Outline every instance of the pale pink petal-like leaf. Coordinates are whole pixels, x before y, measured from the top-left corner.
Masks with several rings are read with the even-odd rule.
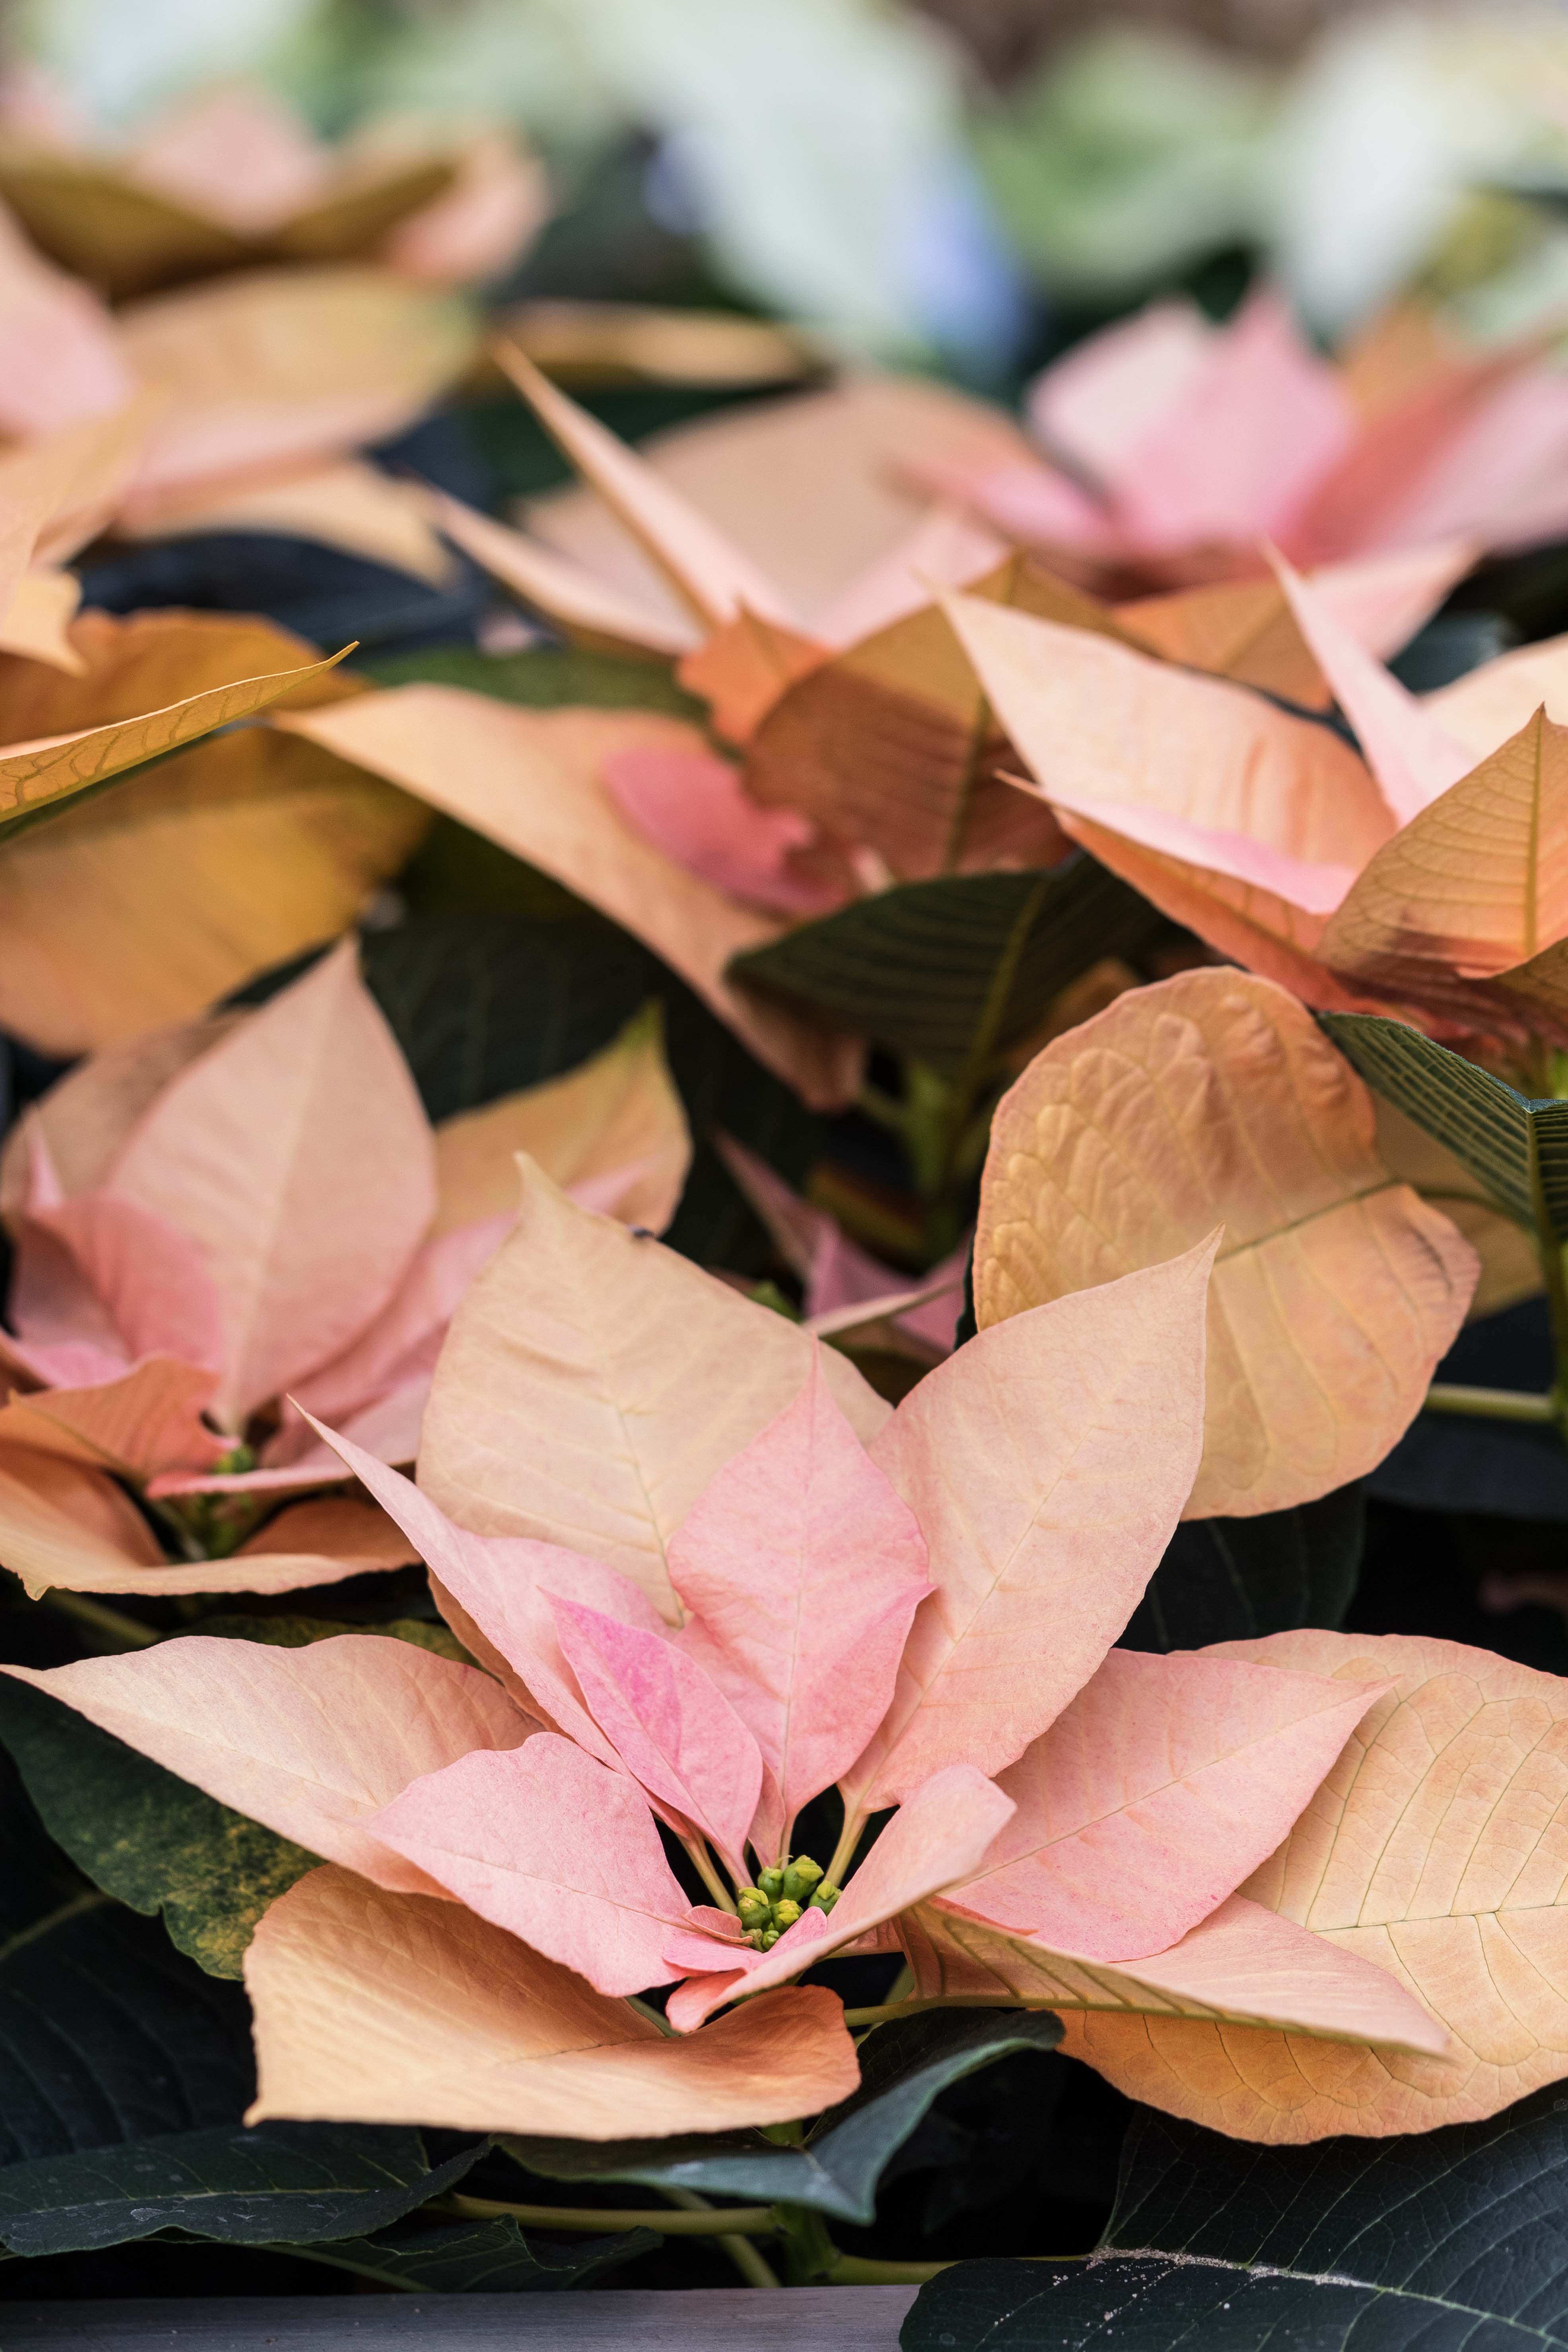
[[[808,2116],[852,2094],[859,2071],[838,1998],[825,1988],[788,1989],[696,2036],[667,2039],[656,2025],[456,1904],[381,1891],[342,1869],[310,1872],[267,1912],[245,1957],[246,1981],[255,2011],[260,2089],[247,2121],[274,2116],[357,2119],[599,2139],[719,2130]]]
[[[323,1420],[346,1420],[416,1373],[432,1371],[450,1317],[463,1293],[500,1245],[512,1221],[508,1216],[486,1218],[433,1235],[420,1244],[384,1308],[336,1356],[292,1386],[297,1402]],[[386,1458],[412,1459],[411,1454]]]
[[[1138,653],[1104,635],[1068,627],[975,597],[952,597],[942,604],[1008,736],[1047,799],[1095,817],[1105,805],[1131,806],[1237,836],[1293,860],[1356,869],[1392,835],[1393,821],[1370,772],[1349,746],[1320,724],[1285,713],[1243,686],[1194,674]]]
[[[921,1991],[1007,1996],[1059,2011],[1072,2052],[1120,2077],[1126,2070],[1103,2062],[1102,2042],[1115,2053],[1150,2042],[1169,2050],[1188,2034],[1201,2046],[1244,2028],[1272,2024],[1295,2033],[1353,2045],[1353,2051],[1320,2053],[1328,2070],[1350,2058],[1367,2063],[1367,2044],[1442,2057],[1450,2046],[1443,2027],[1391,1971],[1235,1894],[1168,1951],[1114,1965],[1007,1932],[933,1904],[907,1927]],[[1077,2012],[1110,2012],[1099,2020]]]
[[[561,392],[515,346],[502,342],[494,354],[563,453],[611,508],[618,521],[631,533],[700,623],[711,630],[734,618],[742,606],[788,626],[794,619],[778,593],[759,568],[639,456]]]
[[[529,1732],[526,1719],[487,1675],[402,1641],[353,1633],[296,1648],[198,1635],[184,1636],[125,1655],[88,1659],[51,1670],[0,1668],[54,1696],[174,1773],[329,1860],[342,1861],[383,1885],[426,1889],[426,1875],[377,1841],[369,1821],[413,1780],[439,1770],[472,1749],[516,1748]]]
[[[732,1869],[743,1869],[743,1853],[762,1786],[762,1758],[752,1732],[708,1675],[660,1632],[647,1632],[547,1590],[561,1645],[589,1709],[626,1769],[651,1792],[708,1835]]]
[[[225,1328],[226,1368],[214,1409],[229,1426],[339,1351],[390,1299],[435,1212],[436,1193],[431,1137],[413,1081],[386,1023],[359,978],[352,942],[334,951],[173,1081],[132,1135],[109,1179],[110,1191],[172,1222],[201,1248],[218,1295]]]
[[[806,1384],[793,1403],[715,1475],[670,1542],[669,1567],[678,1593],[693,1616],[679,1638],[679,1647],[700,1664],[757,1738],[777,1804],[752,1829],[758,1852],[769,1860],[796,1812],[855,1763],[887,1710],[913,1612],[931,1588],[922,1538],[912,1513],[872,1462],[821,1381],[818,1357],[814,1357]]]
[[[1276,553],[1270,558],[1298,623],[1342,710],[1352,724],[1393,816],[1403,826],[1468,772],[1474,761],[1466,747],[1449,735],[1436,718],[1368,651],[1318,589]]]
[[[791,870],[791,856],[816,844],[816,826],[794,809],[764,808],[749,798],[732,764],[705,753],[631,747],[610,755],[602,771],[605,789],[626,819],[647,839],[691,873],[735,898],[783,915],[803,917],[827,911],[840,903],[840,891]]]
[[[934,587],[963,587],[994,569],[1009,554],[1008,545],[960,508],[939,502],[918,520],[906,536],[853,580],[815,617],[815,634],[831,647],[847,648],[929,604]]]
[[[121,1352],[130,1361],[156,1354],[172,1356],[216,1373],[222,1362],[221,1314],[217,1297],[198,1248],[162,1216],[101,1189],[19,1218],[11,1311],[19,1333],[31,1343],[48,1345],[85,1337],[97,1343],[96,1325],[105,1317]]]
[[[420,1484],[456,1520],[481,1533],[533,1536],[595,1555],[635,1580],[673,1622],[679,1615],[664,1558],[668,1540],[711,1475],[798,1393],[813,1349],[810,1337],[659,1244],[574,1206],[526,1161],[518,1227],[457,1309],[427,1413],[419,1462]],[[823,1375],[863,1442],[888,1419],[888,1411],[846,1358],[829,1351]]]
[[[694,650],[698,633],[693,623],[670,618],[630,596],[541,540],[514,530],[435,489],[424,494],[430,518],[452,541],[527,604],[559,623],[567,633],[596,645],[606,641],[614,648],[675,656]]]
[[[1118,467],[1112,478],[1118,508],[1134,539],[1154,551],[1176,551],[1194,543],[1255,541],[1281,528],[1310,489],[1352,445],[1357,428],[1354,409],[1334,370],[1303,342],[1279,298],[1268,289],[1255,294],[1209,346],[1207,362],[1148,434]]]
[[[657,1612],[636,1585],[599,1561],[528,1538],[479,1536],[452,1523],[426,1492],[348,1438],[313,1422],[321,1438],[409,1538],[429,1568],[438,1603],[468,1651],[502,1679],[522,1705],[566,1733],[606,1766],[616,1766],[616,1754],[588,1712],[557,1636],[553,1613],[541,1589],[542,1580],[553,1591],[573,1593],[602,1612],[650,1631],[660,1625]]]
[[[1117,483],[1125,467],[1173,414],[1180,413],[1208,372],[1218,331],[1190,299],[1163,299],[1081,341],[1033,381],[1026,402],[1029,421],[1043,442],[1087,467],[1091,476],[1108,487]]]
[[[1013,1801],[972,1765],[951,1764],[921,1783],[886,1825],[867,1857],[848,1881],[831,1914],[807,1911],[744,1976],[746,1987],[761,1992],[970,1874],[1013,1815]],[[714,1978],[703,2015],[729,1997],[730,1977]],[[825,1922],[819,1930],[807,1925],[816,1917]]]
[[[916,1385],[869,1451],[921,1522],[937,1589],[920,1605],[887,1718],[847,1779],[846,1803],[868,1811],[903,1796],[937,1769],[963,1759],[992,1773],[1015,1761],[1087,1682],[1131,1615],[1183,1511],[1202,1456],[1205,1302],[1215,1243],[1215,1236],[1163,1265],[991,1327]]]
[[[469,1909],[585,1978],[602,1993],[626,1995],[668,1980],[663,1946],[691,1908],[668,1865],[647,1798],[636,1782],[592,1759],[569,1740],[543,1732],[512,1750],[475,1752],[410,1785],[374,1820],[373,1832]]]
[[[966,1913],[1086,1958],[1114,1962],[1168,1949],[1237,1888],[1287,1835],[1380,1691],[1376,1685],[1348,1689],[1327,1676],[1279,1672],[1216,1656],[1113,1651],[1052,1726],[997,1780],[1018,1807],[974,1879],[951,1890],[946,1901]]]

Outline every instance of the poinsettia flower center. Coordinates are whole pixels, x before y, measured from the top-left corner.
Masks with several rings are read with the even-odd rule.
[[[806,1907],[830,1913],[842,1891],[825,1877],[822,1868],[811,1856],[803,1854],[760,1871],[756,1885],[737,1888],[735,1902],[746,1942],[754,1949],[770,1950],[787,1928],[795,1924]]]

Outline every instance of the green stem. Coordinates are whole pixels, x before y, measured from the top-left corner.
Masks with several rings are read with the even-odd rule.
[[[737,1912],[738,1907],[732,1896],[720,1880],[711,1859],[700,1840],[683,1838],[680,1842],[707,1889],[717,1906],[733,1914]]]
[[[1426,1412],[1478,1418],[1554,1425],[1560,1417],[1552,1393],[1525,1392],[1453,1383],[1434,1383],[1429,1389],[1422,1408]]]
[[[82,1594],[53,1587],[41,1597],[46,1606],[67,1617],[99,1637],[100,1643],[116,1650],[137,1649],[155,1645],[163,1636],[132,1618]]]
[[[0,1965],[8,1960],[18,1951],[75,1917],[104,1906],[111,1899],[96,1889],[89,1889],[68,1899],[54,1910],[0,1942]]]
[[[859,1811],[852,1810],[847,1813],[843,1829],[825,1874],[826,1881],[833,1885],[841,1885],[865,1824],[866,1815]]]
[[[748,2284],[756,2287],[778,2289],[782,2283],[775,2273],[748,2236],[736,2232],[722,2232],[716,2242]],[[663,2192],[672,2203],[690,2213],[711,2213],[715,2210],[707,2200],[693,2191],[677,2188],[666,2188]]]
[[[843,2022],[847,2028],[868,2026],[936,2009],[990,2009],[1023,2011],[1047,2010],[1054,2004],[1047,1999],[1030,2000],[1012,1993],[921,1997],[843,2011]]]
[[[435,2201],[439,2209],[466,2219],[515,2218],[521,2226],[573,2233],[600,2234],[645,2228],[670,2236],[770,2236],[776,2232],[775,2209],[769,2205],[721,2210],[704,2206],[673,2212],[661,2209],[593,2209],[526,2204],[453,2194]]]
[[[923,2284],[954,2264],[948,2261],[882,2261],[841,2253],[824,2275],[826,2283],[844,2285]]]

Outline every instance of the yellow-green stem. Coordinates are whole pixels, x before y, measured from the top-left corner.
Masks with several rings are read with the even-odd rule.
[[[154,1646],[163,1636],[121,1612],[110,1608],[86,1595],[55,1588],[42,1596],[45,1605],[77,1622],[100,1641],[121,1650]]]
[[[1551,1425],[1558,1421],[1558,1412],[1552,1393],[1519,1391],[1455,1383],[1432,1383],[1424,1402],[1424,1411],[1452,1415]]]
[[[515,2218],[521,2226],[573,2233],[604,2234],[645,2228],[670,2236],[765,2236],[774,2234],[777,2225],[773,2206],[739,2207],[724,2210],[707,2207],[673,2212],[661,2209],[600,2209],[544,2206],[471,2197],[455,2193],[438,2200],[441,2209],[466,2219]]]
[[[887,2261],[841,2254],[824,2275],[826,2283],[844,2285],[923,2284],[954,2264],[947,2261]]]
[[[724,2232],[718,2236],[717,2242],[746,2283],[755,2287],[778,2289],[783,2283],[748,2236],[736,2232]],[[692,2190],[670,2187],[662,2191],[672,2203],[690,2213],[714,2212],[706,2200]]]
[[[733,1914],[738,1907],[731,1895],[724,1886],[701,1840],[682,1838],[681,1843],[704,1885],[719,1906]]]

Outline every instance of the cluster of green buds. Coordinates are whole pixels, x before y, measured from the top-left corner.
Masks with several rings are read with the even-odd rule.
[[[831,1912],[842,1890],[824,1879],[822,1869],[811,1857],[802,1855],[783,1865],[766,1867],[759,1874],[757,1885],[738,1889],[737,1906],[746,1941],[759,1950],[769,1950],[785,1930],[798,1920],[806,1907]]]

